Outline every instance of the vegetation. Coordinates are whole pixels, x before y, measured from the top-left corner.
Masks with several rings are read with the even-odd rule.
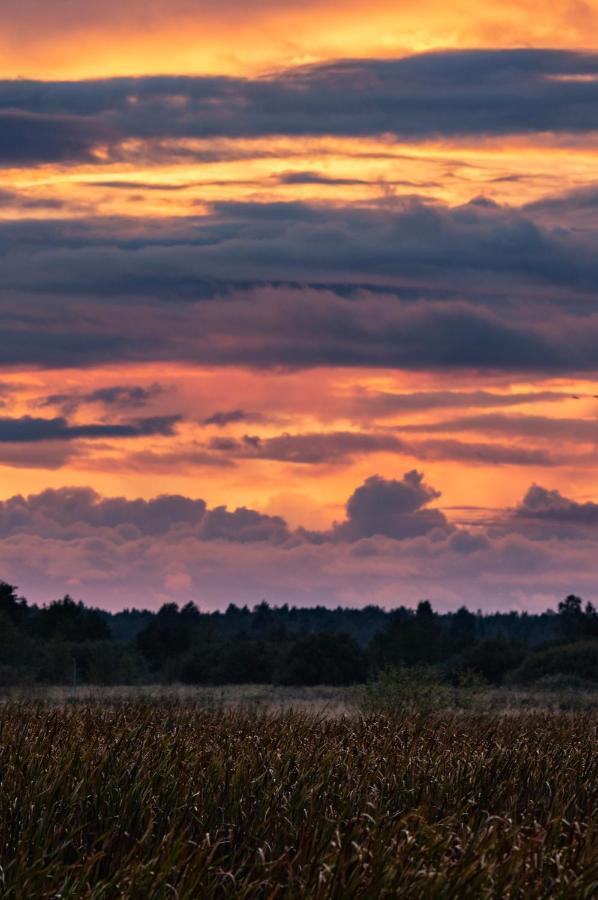
[[[396,682],[432,679],[452,689],[471,677],[492,685],[523,683],[560,675],[579,678],[586,684],[598,684],[598,615],[593,606],[570,594],[557,609],[540,615],[516,614],[473,614],[464,607],[453,613],[437,614],[425,600],[414,611],[402,607],[389,613],[373,605],[360,609],[302,609],[270,606],[264,601],[251,610],[230,605],[225,612],[202,613],[194,603],[164,605],[157,613],[129,610],[115,614],[88,608],[67,596],[42,607],[26,603],[13,586],[0,582],[0,685],[90,683],[107,685],[178,682],[195,685],[256,683],[286,685],[354,685],[374,680],[381,684],[390,672]]]
[[[598,801],[597,715],[527,714],[507,717],[405,714],[331,718],[293,712],[279,714],[202,709],[189,705],[124,703],[91,705],[4,705],[0,710],[0,867],[3,896],[18,898],[143,898],[147,900],[236,897],[356,898],[360,897],[453,898],[591,898],[598,891],[598,835],[592,823]]]
[[[598,641],[580,641],[573,643],[561,644],[554,646],[546,647],[528,655],[522,663],[512,674],[512,680],[521,683],[531,683],[557,675],[571,676],[578,679],[582,682],[591,682],[598,683]]]

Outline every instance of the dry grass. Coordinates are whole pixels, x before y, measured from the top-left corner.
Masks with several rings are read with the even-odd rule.
[[[97,703],[5,703],[0,710],[0,888],[3,897],[25,900],[32,898],[138,898],[144,900],[226,897],[359,898],[589,898],[598,895],[598,841],[596,811],[598,778],[597,715],[591,712],[572,714],[526,713],[510,716],[463,714],[329,717],[299,711],[285,712],[234,707],[214,710],[170,698]]]
[[[68,686],[51,686],[39,684],[0,688],[0,702],[42,702],[56,704],[68,704],[175,703],[215,710],[237,708],[248,710],[309,712],[333,717],[358,714],[376,705],[371,703],[371,690],[362,686],[346,687],[321,686],[311,687],[295,687],[262,685],[192,686],[179,684],[163,685],[113,686],[81,685],[74,689]],[[447,711],[453,708],[479,713],[514,714],[521,712],[598,711],[598,690],[583,690],[564,687],[553,689],[485,687],[477,690],[461,692],[463,704],[453,702],[456,698],[448,698]],[[392,712],[393,700],[400,701],[398,697],[385,698],[384,692],[379,692],[380,705]]]
[[[257,685],[193,686],[178,684],[165,685],[111,686],[83,685],[76,688],[65,686],[47,686],[42,684],[0,689],[0,702],[42,702],[54,704],[76,704],[169,703],[200,707],[208,710],[237,708],[274,711],[293,710],[335,716],[349,714],[358,710],[360,689],[328,686],[306,687],[273,686],[269,684]]]

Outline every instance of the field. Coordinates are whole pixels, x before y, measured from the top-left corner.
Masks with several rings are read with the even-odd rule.
[[[4,702],[0,707],[0,896],[20,900],[35,898],[166,898],[257,897],[330,898],[387,897],[426,898],[589,898],[598,895],[598,838],[596,812],[598,788],[597,713],[520,712],[510,715],[445,712],[438,714],[324,714],[311,710],[199,704],[186,697],[106,697],[102,700]]]

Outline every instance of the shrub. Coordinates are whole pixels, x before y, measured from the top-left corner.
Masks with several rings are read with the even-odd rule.
[[[380,673],[376,680],[368,683],[363,696],[363,704],[366,709],[374,711],[396,712],[411,711],[427,714],[451,706],[453,694],[449,685],[443,683],[437,670],[432,667],[416,666],[387,668]]]
[[[518,644],[509,641],[499,636],[479,641],[463,651],[451,667],[454,674],[466,671],[472,672],[493,684],[501,684],[508,672],[512,670],[522,662],[525,654],[524,649]]]
[[[587,681],[598,682],[598,640],[589,640],[543,648],[530,654],[512,674],[511,679],[514,683],[529,684],[547,676],[562,675],[574,676]]]

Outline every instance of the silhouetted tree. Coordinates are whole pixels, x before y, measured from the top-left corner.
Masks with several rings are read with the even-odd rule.
[[[177,657],[182,657],[188,650],[191,645],[194,631],[180,614],[177,604],[170,603],[162,606],[152,621],[137,635],[136,644],[138,649],[154,672],[163,667],[167,660]]]
[[[16,587],[3,581],[0,581],[0,615],[4,615],[13,623],[19,625],[24,623],[29,614],[29,609],[25,599],[18,596]]]
[[[525,650],[523,646],[507,640],[504,636],[498,636],[477,642],[464,649],[458,659],[451,665],[452,675],[469,671],[473,672],[490,682],[497,685],[502,683],[507,673],[520,664],[525,657]]]
[[[476,616],[463,606],[458,609],[450,618],[450,628],[449,632],[450,636],[451,650],[457,653],[470,646],[476,641]]]
[[[589,601],[583,609],[583,602],[581,598],[571,594],[558,604],[559,630],[561,637],[566,640],[572,640],[598,636],[598,615],[593,605]]]
[[[366,656],[356,642],[348,635],[338,634],[312,634],[302,636],[293,641],[282,656],[276,676],[278,683],[289,685],[314,685],[318,684],[345,685],[366,681],[368,668]]]
[[[110,627],[101,614],[94,610],[87,609],[81,602],[77,603],[68,595],[39,610],[35,618],[35,632],[45,640],[83,641],[108,640],[112,637]]]
[[[393,616],[387,629],[375,636],[371,643],[370,651],[373,664],[379,668],[394,666],[430,665],[436,663],[442,659],[445,652],[446,638],[437,616],[433,611],[429,601],[421,601],[418,606],[415,615],[406,617],[402,615]]]

